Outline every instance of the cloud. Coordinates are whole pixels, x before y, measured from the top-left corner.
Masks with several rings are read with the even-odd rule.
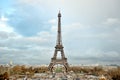
[[[49,62],[54,53],[54,46],[56,45],[57,31],[57,14],[59,10],[57,9],[61,9],[62,19],[62,37],[65,54],[68,59],[69,64],[80,63],[110,63],[115,62],[113,63],[119,64],[120,48],[120,38],[118,37],[120,33],[120,20],[119,1],[117,0],[114,1],[112,0],[101,1],[97,0],[90,0],[92,1],[87,0],[83,1],[84,0],[75,0],[77,1],[71,0],[39,0],[33,1],[35,0],[19,0],[17,1],[11,2],[7,5],[2,6],[2,11],[0,11],[1,12],[5,14],[0,20],[0,63],[7,63],[11,60],[16,63],[21,64],[42,64],[44,63],[49,64]]]
[[[103,44],[102,40],[100,43],[99,40],[100,40],[99,35],[101,34],[92,34],[95,32],[91,32],[92,29],[94,29],[94,27],[88,26],[83,25],[79,23],[73,23],[71,24],[62,26],[62,32],[63,44],[65,48],[65,54],[68,59],[69,62],[71,63],[75,63],[79,64],[84,63],[84,64],[93,63],[106,63],[104,64],[110,63],[109,61],[116,63],[120,60],[119,59],[118,57],[120,56],[119,52],[118,52],[113,49],[112,51],[108,51],[98,50],[102,48],[99,47],[105,47],[104,46],[105,45],[109,45],[106,42]],[[2,57],[1,55],[1,60],[5,60],[4,63],[6,63],[10,61],[11,60],[13,60],[14,63],[25,64],[41,64],[45,63],[49,64],[49,61],[52,56],[53,58],[55,42],[56,38],[57,26],[51,26],[51,27],[50,31],[44,31],[40,32],[35,36],[27,37],[21,36],[23,37],[13,38],[8,38],[8,40],[1,42],[0,41],[1,47],[1,51]],[[16,37],[20,35],[17,35],[13,37]],[[94,49],[90,49],[91,46]],[[39,61],[43,61],[43,63],[41,62],[37,62]],[[86,32],[90,31],[89,33]],[[100,35],[102,36],[104,36],[104,35]],[[102,45],[102,46],[100,44],[102,43]],[[74,55],[72,54],[73,52],[74,54]],[[108,48],[111,46],[107,47]],[[5,58],[7,57],[8,59]],[[8,36],[10,36],[9,34]],[[97,39],[98,37],[99,39]],[[104,39],[103,37],[102,39]],[[109,37],[108,39],[110,39]],[[76,44],[77,42],[77,46]],[[32,62],[31,60],[32,58]],[[19,63],[18,61],[19,59]],[[114,34],[113,35],[114,37]],[[69,36],[70,35],[72,36]],[[98,62],[95,62],[96,61]]]
[[[0,18],[0,39],[2,40],[6,39],[11,38],[21,37],[21,35],[20,35],[16,32],[15,32],[13,27],[11,27],[8,23],[9,19],[3,16]]]
[[[79,56],[75,55],[73,55],[75,56],[70,58],[74,58],[71,60],[75,60],[73,61],[79,64],[90,64],[91,62],[95,64],[97,63],[106,64],[111,64],[112,61],[113,65],[114,63],[117,64],[118,64],[119,60],[120,62],[119,56],[120,56],[119,52],[113,51],[103,52],[105,51],[93,49],[88,49],[84,54],[82,53],[81,52]],[[79,61],[81,62],[78,62]]]
[[[4,17],[4,15],[2,15],[0,21],[4,21],[3,22],[10,20],[9,19]]]
[[[113,48],[112,47],[113,43],[114,44],[116,43],[106,42],[109,40],[114,39],[115,35],[119,32],[118,29],[114,31],[110,34],[105,32],[104,33],[102,32],[97,33],[95,32],[97,28],[99,28],[99,31],[102,31],[103,29],[95,26],[84,25],[78,22],[77,22],[67,25],[63,25],[62,28],[62,36],[63,42],[65,49],[65,54],[68,59],[69,62],[72,63],[78,63],[76,64],[85,63],[83,64],[94,63],[110,63],[109,61],[117,63],[119,60],[119,51],[116,51],[115,48],[119,46],[119,44]],[[49,31],[42,31],[38,32],[35,36],[25,37],[26,36],[17,37],[21,35],[14,32],[0,32],[2,33],[1,36],[4,41],[0,42],[1,56],[1,60],[3,60],[5,61],[0,63],[6,63],[10,61],[11,60],[15,61],[15,63],[24,64],[42,64],[42,62],[39,63],[38,61],[43,61],[43,63],[45,63],[49,64],[49,61],[51,57],[53,57],[54,52],[54,48],[57,34],[57,25],[53,24],[52,24]],[[107,48],[114,49],[111,51],[107,50]],[[107,45],[106,49],[105,46],[105,45]],[[8,38],[7,39],[7,40],[4,39]],[[118,41],[117,38],[116,41]],[[74,54],[74,55],[72,54],[73,52]],[[103,51],[106,50],[108,51]],[[7,57],[8,59],[5,58]],[[32,58],[32,62],[31,60]],[[19,59],[19,63],[18,61]],[[91,48],[93,49],[90,49]],[[96,61],[98,62],[95,62]]]
[[[48,21],[51,25],[52,23],[52,25],[57,23],[57,20],[56,19],[52,19]]]
[[[0,19],[0,31],[11,32],[13,32],[13,28],[8,25],[7,22],[2,19]]]
[[[0,55],[1,53],[0,60],[3,60],[1,61],[0,62],[1,63],[3,63],[4,60],[4,64],[9,62],[11,60],[14,62],[12,63],[19,64],[37,64],[35,63],[39,64],[43,64],[48,63],[49,59],[48,61],[50,54],[51,50],[49,49],[44,49],[40,47],[37,48],[39,49],[35,49],[37,47],[34,48],[33,46],[34,49],[33,49],[31,48],[30,50],[26,49],[16,49],[12,48],[14,49],[8,48],[7,48],[3,47],[5,48],[0,48],[1,52]],[[31,60],[32,58],[32,62]]]
[[[54,48],[50,46],[54,44],[53,43],[52,37],[54,37],[53,35],[48,32],[44,31],[42,32],[40,32],[35,36],[28,37],[20,36],[20,34],[11,33],[3,32],[5,33],[1,32],[3,34],[0,34],[1,38],[0,41],[1,39],[0,46],[0,52],[1,50],[0,55],[1,53],[0,59],[0,63],[7,63],[12,60],[15,64],[41,64],[48,63],[48,62],[52,56],[51,57],[52,53],[52,48]],[[32,58],[32,62],[31,60]]]
[[[101,22],[102,27],[86,25],[84,25],[80,23],[70,23],[72,24],[62,26],[63,38],[62,37],[63,41],[63,44],[65,44],[65,49],[67,50],[66,53],[67,56],[69,61],[75,63],[87,63],[85,64],[92,63],[96,63],[95,61],[97,61],[97,63],[102,63],[106,64],[108,63],[109,65],[112,61],[116,64],[120,61],[118,57],[120,56],[119,45],[120,47],[119,40],[120,38],[118,37],[119,35],[119,29],[120,31],[119,27],[114,27],[113,29],[109,28],[103,28],[107,25],[105,23],[103,26]],[[99,30],[98,31],[98,32],[95,31]],[[71,54],[75,53],[74,54],[74,55]],[[90,49],[91,48],[93,49]]]
[[[117,18],[109,18],[102,24],[105,24],[109,26],[113,25],[112,26],[120,25],[120,20]]]

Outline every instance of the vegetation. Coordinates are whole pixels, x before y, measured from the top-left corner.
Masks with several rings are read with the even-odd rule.
[[[58,72],[62,72],[62,68],[61,67],[57,67],[55,70],[55,72],[60,73]]]
[[[0,75],[0,80],[9,80],[9,76],[7,72],[5,72],[5,73]]]
[[[107,73],[110,75],[113,80],[120,80],[120,68],[116,68],[118,69],[111,70]]]
[[[68,72],[72,72],[71,71],[75,73],[83,73],[89,75],[91,75],[89,74],[99,76],[103,75],[109,77],[109,79],[116,80],[120,80],[120,67],[114,69],[106,70],[99,66],[95,67],[87,67],[73,66],[74,67],[69,67],[69,68]],[[19,66],[21,65],[15,65],[17,66],[13,66],[9,71],[11,72],[5,72],[0,75],[0,80],[6,80],[4,79],[9,80],[9,74],[12,75],[17,75],[15,74],[20,75],[27,75],[32,76],[36,73],[48,73],[49,71],[48,72],[48,67],[43,66],[39,67],[26,67],[25,65]],[[61,67],[57,67],[55,70],[55,72],[62,72],[64,69]]]
[[[46,67],[35,67],[37,68],[29,67],[25,67],[24,65],[20,66],[21,65],[18,65],[14,66],[12,69],[11,67],[11,71],[10,69],[11,73],[10,71],[11,75],[17,74],[22,75],[27,75],[25,74],[33,75],[35,73],[44,73],[48,71],[48,68]]]
[[[69,71],[72,71],[76,73],[83,73],[95,75],[100,75],[105,73],[105,71],[101,68],[103,67],[95,67],[91,68],[87,67],[81,68],[83,67],[73,66],[75,67],[71,67],[70,66]]]

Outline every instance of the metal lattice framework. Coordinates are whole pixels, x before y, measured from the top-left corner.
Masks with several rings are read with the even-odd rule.
[[[58,27],[57,40],[55,48],[55,50],[53,58],[51,58],[51,61],[48,67],[48,68],[52,73],[53,66],[57,64],[60,64],[64,66],[67,73],[68,69],[69,65],[68,66],[67,58],[65,56],[63,48],[64,48],[62,44],[61,30],[61,14],[59,11],[58,16]],[[57,59],[58,52],[60,52],[61,56],[61,58],[59,59]]]

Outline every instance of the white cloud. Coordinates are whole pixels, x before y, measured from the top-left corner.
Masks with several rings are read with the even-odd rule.
[[[0,21],[0,31],[11,32],[13,32],[14,29],[7,24],[7,22],[9,19],[3,16],[1,16]]]
[[[93,48],[95,49],[91,48],[87,50],[85,51],[87,52],[76,54],[77,55],[73,54],[75,55],[70,55],[72,60],[69,61],[72,61],[73,59],[73,63],[82,64],[97,64],[95,63],[102,64],[119,64],[120,59],[119,58],[120,55],[119,52],[115,51],[104,51],[100,50]]]
[[[103,24],[109,25],[113,25],[120,24],[120,20],[117,18],[108,18]]]
[[[35,10],[37,13],[37,10],[39,15],[35,14],[37,16],[44,14],[41,12],[46,10],[46,11],[50,13],[45,13],[45,17],[56,15],[57,12],[59,8],[61,8],[62,16],[62,22],[66,22],[64,23],[66,24],[62,23],[62,33],[63,45],[64,43],[66,57],[72,62],[69,63],[75,63],[73,62],[82,63],[89,63],[91,60],[93,64],[95,61],[102,62],[107,61],[105,62],[111,63],[113,59],[113,61],[120,61],[119,58],[119,54],[120,52],[118,48],[119,48],[120,44],[119,45],[120,38],[118,37],[120,33],[120,27],[119,29],[120,24],[119,13],[119,6],[117,2],[117,0],[116,1],[110,0],[103,1],[95,0],[75,0],[35,0],[37,1],[31,0],[19,0],[18,3],[17,8],[19,8],[20,12],[22,12],[22,15],[26,15],[29,18],[31,14],[27,13],[27,10],[30,8],[37,9]],[[7,22],[8,20],[11,21],[5,17],[1,17],[3,18],[0,18],[0,51],[1,56],[0,57],[0,61],[2,61],[12,59],[17,62],[18,60],[18,63],[36,63],[38,64],[42,62],[44,63],[48,63],[48,62],[53,55],[54,53],[54,48],[57,35],[57,16],[55,20],[53,17],[50,19],[52,20],[46,20],[47,24],[49,23],[52,27],[48,27],[46,31],[42,31],[33,36],[28,36],[30,37],[23,36],[14,31],[14,28],[8,25]],[[20,16],[21,13],[18,15],[16,16]],[[43,16],[39,18],[44,18]],[[21,8],[25,7],[25,9]],[[103,24],[100,23],[103,22]],[[23,11],[26,10],[25,12]],[[39,24],[34,24],[37,25]]]
[[[105,58],[110,58],[110,59],[114,58],[115,59],[119,57],[120,55],[119,53],[115,51],[111,51],[105,52],[101,50],[94,49],[92,48],[93,49],[88,49],[86,52],[84,56],[87,55],[89,55],[85,57],[91,57],[100,59],[99,58],[103,59],[102,58],[104,59]],[[95,55],[92,55],[93,54]],[[113,57],[113,55],[114,55],[114,56]]]
[[[12,63],[21,64],[37,64],[35,63],[39,64],[48,63],[48,62],[52,56],[50,55],[52,55],[51,46],[51,41],[52,41],[49,35],[51,35],[47,32],[41,32],[40,34],[35,36],[29,37],[25,37],[21,36],[23,37],[13,38],[7,38],[9,39],[0,41],[0,52],[1,50],[0,55],[1,55],[0,58],[0,63],[4,63],[4,64],[9,62],[11,60],[14,62]],[[43,37],[46,35],[48,37]],[[20,35],[16,35],[16,37],[18,36]],[[9,35],[7,36],[9,37]],[[32,58],[32,62],[31,60]],[[44,62],[41,62],[42,61]]]
[[[22,37],[24,36],[17,38],[10,38],[7,40],[3,42],[0,42],[0,44],[3,43],[0,48],[2,52],[2,53],[7,54],[0,57],[2,57],[2,60],[4,56],[7,57],[9,58],[5,60],[7,61],[5,62],[9,61],[8,59],[10,58],[15,60],[17,59],[21,61],[18,63],[31,64],[38,63],[38,61],[43,61],[43,63],[50,63],[48,62],[53,55],[54,54],[54,50],[55,42],[53,41],[56,41],[57,26],[52,26],[50,30],[51,31],[45,31],[39,32],[36,36],[26,37]],[[118,52],[113,50],[114,51],[109,51],[105,52],[101,50],[97,49],[89,49],[91,45],[89,45],[92,42],[88,40],[90,39],[88,38],[95,38],[97,39],[101,33],[99,34],[93,34],[93,33],[89,31],[95,28],[94,27],[88,26],[83,25],[79,23],[71,23],[70,25],[66,25],[62,26],[62,32],[63,40],[65,40],[63,44],[67,44],[68,45],[63,45],[66,47],[65,50],[66,57],[67,57],[70,63],[91,63],[92,60],[92,63],[96,63],[96,62],[93,61],[97,59],[98,62],[97,63],[102,62],[102,61],[107,60],[106,63],[109,63],[109,60],[117,61],[119,56],[120,56]],[[84,47],[86,43],[82,43],[82,39],[83,40],[88,44],[88,48],[85,48],[85,52],[84,49],[81,54],[81,50],[83,46]],[[10,55],[6,53],[8,53],[12,54],[12,52],[14,53],[13,56],[8,56]],[[33,60],[33,62],[30,62],[31,57]],[[19,58],[14,58],[15,56],[19,56]],[[104,37],[104,34],[100,36]],[[69,43],[70,42],[69,46],[68,44],[66,43]],[[16,37],[18,36],[20,35],[16,35]],[[85,40],[87,37],[87,41]],[[6,50],[5,52],[2,50]],[[70,53],[74,53],[74,55],[72,54]],[[24,60],[23,62],[20,60]],[[81,60],[81,62],[78,61]],[[20,54],[22,55],[17,55]],[[69,50],[70,48],[70,52]],[[95,40],[94,41],[95,43]],[[72,45],[73,44],[75,45]],[[40,57],[42,58],[39,58]],[[107,58],[109,59],[106,59]],[[15,62],[17,63],[16,61]]]
[[[5,40],[3,39],[14,38],[18,38],[23,36],[14,31],[14,28],[10,26],[7,22],[9,19],[6,17],[5,17],[2,15],[0,19],[0,39],[3,40],[1,39]]]
[[[6,21],[10,20],[9,19],[5,17],[3,16],[5,15],[2,15],[0,21],[4,21],[2,22]]]
[[[106,1],[98,0],[75,0],[77,1],[71,0],[35,0],[37,1],[31,0],[19,0],[19,3],[23,5],[31,5],[33,7],[37,7],[39,9],[45,9],[43,10],[50,13],[47,14],[54,14],[55,16],[56,11],[57,13],[60,8],[61,10],[61,11],[64,15],[62,16],[64,16],[66,21],[82,21],[83,23],[90,24],[95,24],[96,22],[98,23],[102,20],[109,17],[116,17],[120,16],[119,12],[120,12],[118,8],[119,8],[119,3],[118,5],[119,1],[117,0],[104,0]],[[109,1],[109,5],[108,3]]]
[[[95,47],[98,47],[99,45],[97,45],[92,42],[92,40],[96,43],[96,42],[99,43],[99,41],[97,42],[96,39],[99,40],[103,39],[104,40],[106,38],[107,40],[111,39],[111,37],[108,36],[114,36],[115,34],[112,33],[110,35],[109,33],[102,33],[101,31],[100,33],[96,33],[94,32],[94,30],[93,30],[95,27],[93,26],[84,25],[79,23],[80,22],[72,23],[68,25],[64,25],[62,26],[62,35],[63,37],[62,37],[65,43],[62,44],[66,44],[64,45],[65,46],[65,53],[67,58],[68,57],[68,60],[71,60],[69,61],[70,63],[79,63],[79,60],[83,61],[80,63],[85,62],[87,64],[87,63],[91,63],[91,60],[94,63],[94,60],[96,60],[97,59],[98,62],[97,63],[102,62],[103,61],[106,60],[105,58],[105,56],[110,59],[107,59],[108,61],[106,61],[107,64],[109,62],[109,60],[112,60],[115,61],[115,59],[118,60],[118,57],[120,56],[119,54],[119,52],[113,50],[113,51],[107,51],[107,52],[104,52],[104,51],[98,49],[96,50],[96,49],[94,49]],[[7,54],[3,56],[9,57],[8,58],[13,58],[18,55],[19,56],[19,60],[21,60],[24,59],[25,61],[24,62],[21,62],[21,61],[19,62],[18,63],[24,63],[24,64],[27,63],[28,64],[29,63],[30,64],[38,63],[38,62],[40,60],[40,61],[44,61],[44,62],[48,63],[48,62],[53,55],[54,53],[54,46],[55,46],[56,36],[58,35],[56,33],[57,33],[57,26],[56,26],[53,24],[54,26],[51,26],[51,28],[50,31],[42,31],[38,33],[37,35],[34,36],[31,36],[31,37],[24,37],[25,36],[17,37],[17,36],[19,36],[19,34],[15,34],[14,32],[13,35],[12,35],[12,33],[10,34],[10,32],[7,33],[7,37],[12,36],[17,38],[8,38],[8,40],[5,40],[6,41],[0,42],[1,45],[1,51],[2,51],[2,53]],[[33,63],[29,62],[29,60],[31,58],[31,55],[33,59]],[[11,53],[12,54],[12,51],[14,53],[13,56],[9,56],[9,54],[6,53]],[[91,46],[93,47],[93,49],[89,49]],[[4,34],[0,34],[3,35],[5,37],[4,35],[6,35],[6,32]],[[119,32],[119,31],[115,31],[117,35],[117,32]],[[81,53],[81,50],[83,49],[82,53]],[[74,55],[69,53],[74,53]],[[18,55],[18,54],[22,54],[22,55]],[[40,56],[42,57],[39,59]],[[13,59],[16,60],[17,58]],[[93,43],[92,46],[91,43]],[[96,46],[93,46],[93,44]],[[3,50],[6,50],[5,52]],[[83,48],[85,48],[85,50]],[[69,49],[71,50],[69,51]],[[81,54],[79,54],[80,52]],[[29,56],[28,54],[30,54]],[[2,55],[1,57],[3,57]],[[7,58],[6,60],[8,60]]]
[[[7,32],[3,30],[4,31],[0,31],[0,38],[1,40],[10,39],[14,39],[22,37],[20,34],[13,32]]]
[[[53,25],[57,23],[57,20],[56,19],[52,19],[48,21],[49,23]]]
[[[0,21],[0,31],[11,32],[13,32],[13,28],[7,25],[7,23],[3,22]]]

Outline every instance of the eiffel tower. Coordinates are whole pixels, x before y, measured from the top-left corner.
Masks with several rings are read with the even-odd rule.
[[[53,58],[51,58],[51,61],[48,67],[48,68],[52,73],[52,70],[54,66],[54,65],[59,64],[64,66],[66,73],[68,70],[69,66],[67,60],[67,58],[65,56],[63,48],[64,48],[62,44],[61,30],[61,14],[59,11],[58,16],[58,29],[57,36],[57,40],[54,53]],[[56,53],[60,52],[61,56],[61,57],[59,60],[57,57],[58,54]]]

